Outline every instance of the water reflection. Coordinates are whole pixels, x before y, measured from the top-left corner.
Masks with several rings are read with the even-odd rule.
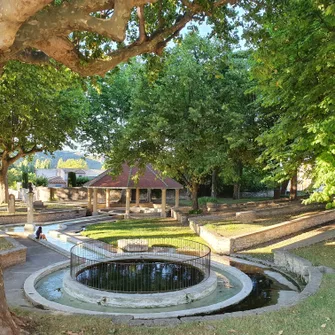
[[[173,291],[183,289],[198,284],[204,279],[204,274],[197,268],[188,264],[176,262],[172,263],[154,260],[132,260],[127,262],[107,262],[95,264],[82,270],[77,276],[77,280],[83,284],[94,288],[116,292],[133,292],[140,293]]]

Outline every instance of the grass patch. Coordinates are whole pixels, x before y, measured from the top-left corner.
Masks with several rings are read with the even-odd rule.
[[[324,265],[335,269],[335,238],[330,240],[324,241],[310,246],[297,249],[290,251],[300,257],[305,258],[311,261],[314,266]]]
[[[207,228],[215,232],[224,237],[230,237],[255,232],[262,228],[267,227],[287,221],[318,213],[318,211],[312,211],[310,212],[306,212],[293,215],[284,215],[266,218],[260,218],[255,220],[251,223],[245,224],[238,220],[225,220],[217,222],[211,222],[206,224],[206,228]]]
[[[13,245],[3,237],[0,237],[0,251],[10,249],[14,246]]]
[[[172,219],[142,219],[140,220],[122,220],[115,222],[101,223],[87,226],[86,230],[82,232],[82,234],[91,238],[101,240],[110,244],[116,244],[117,239],[128,238],[181,238],[207,244],[187,226],[181,226],[180,223]]]

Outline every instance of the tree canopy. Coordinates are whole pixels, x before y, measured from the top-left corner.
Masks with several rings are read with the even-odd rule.
[[[84,169],[88,169],[88,165],[86,161],[83,159],[68,159],[64,161],[62,160],[64,159],[60,158],[57,163],[57,168],[69,168]]]
[[[207,40],[193,33],[186,36],[181,43],[165,53],[163,59],[152,59],[144,64],[137,63],[124,66],[118,71],[107,76],[99,81],[98,86],[90,89],[90,117],[87,123],[86,135],[91,143],[90,148],[99,150],[107,156],[106,164],[116,170],[125,160],[129,165],[151,163],[159,170],[168,175],[181,181],[193,193],[194,207],[197,208],[197,190],[199,186],[217,166],[221,169],[230,167],[229,183],[240,182],[241,168],[251,157],[254,144],[252,140],[256,135],[249,132],[255,122],[254,109],[251,105],[252,100],[244,94],[250,84],[247,73],[247,53],[233,54],[219,43]]]
[[[309,164],[313,165],[314,178],[318,181],[318,185],[329,185],[331,170],[334,170],[334,151],[335,111],[334,106],[335,88],[335,5],[329,0],[296,0],[294,1],[268,1],[266,6],[255,6],[249,13],[253,18],[256,24],[249,31],[247,36],[255,49],[253,54],[254,62],[252,73],[257,82],[256,87],[266,112],[261,117],[263,121],[270,123],[268,129],[259,137],[259,141],[265,148],[261,157],[276,180],[280,181],[293,177],[301,164]],[[325,199],[334,193],[334,187],[325,187]]]
[[[8,167],[20,158],[40,151],[52,152],[60,148],[74,137],[84,115],[86,103],[81,84],[72,73],[64,68],[57,69],[53,67],[28,65],[17,62],[8,62],[5,67],[3,74],[0,78],[0,186],[0,202],[5,200],[4,196],[7,196],[7,183],[6,176]]]
[[[217,33],[227,37],[232,26],[229,18],[233,16],[233,12],[226,4],[235,4],[237,0],[111,0],[33,0],[29,1],[21,0],[0,0],[0,64],[4,65],[9,60],[18,60],[28,63],[46,63],[51,58],[65,65],[75,71],[85,76],[98,74],[103,75],[111,69],[135,56],[147,53],[161,54],[163,49],[170,40],[177,36],[181,29],[189,22],[202,22],[207,18],[208,23],[215,25]]]

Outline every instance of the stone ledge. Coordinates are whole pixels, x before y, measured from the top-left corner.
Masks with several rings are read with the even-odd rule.
[[[56,211],[34,212],[34,222],[41,222],[56,221],[76,218],[79,217],[86,217],[86,208],[77,208],[73,209],[65,209],[60,211]],[[0,224],[7,224],[26,223],[27,219],[27,212],[22,214],[13,214],[2,216],[0,214]]]
[[[18,242],[14,239],[10,237],[6,234],[4,232],[0,231],[1,237],[4,237],[7,241],[13,245],[13,247],[9,249],[1,251],[0,252],[0,265],[1,263],[3,269],[14,265],[19,264],[26,262],[26,256],[27,248]]]
[[[212,248],[218,253],[225,254],[229,254],[262,244],[262,243],[267,242],[299,232],[315,226],[329,222],[335,219],[335,210],[331,210],[301,218],[296,219],[284,222],[267,227],[261,228],[257,231],[233,237],[226,238],[208,229],[202,225],[201,220],[205,220],[205,217],[191,218],[189,220],[189,225],[191,229],[211,245]]]

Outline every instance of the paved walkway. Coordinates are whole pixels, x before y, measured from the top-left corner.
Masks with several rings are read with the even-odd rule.
[[[24,298],[23,287],[26,278],[34,272],[47,266],[62,261],[67,260],[68,258],[54,251],[43,245],[28,238],[21,237],[17,237],[16,240],[23,245],[27,247],[27,258],[25,263],[16,265],[8,268],[4,270],[4,278],[6,295],[8,303],[12,306],[31,307],[30,303]]]

